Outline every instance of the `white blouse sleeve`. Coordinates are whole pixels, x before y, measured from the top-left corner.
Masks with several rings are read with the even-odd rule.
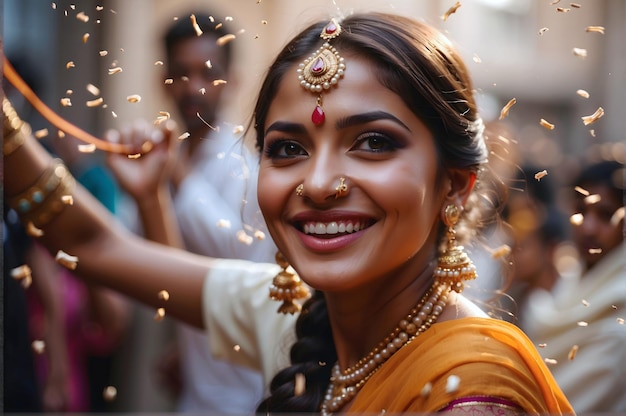
[[[295,339],[295,322],[298,315],[287,315],[276,313],[280,303],[269,299],[269,287],[273,278],[281,269],[277,264],[258,263],[241,260],[222,259],[215,261],[214,265],[208,273],[203,286],[203,301],[204,323],[210,335],[210,348],[215,357],[226,360],[261,371],[267,386],[275,374],[281,369],[289,365],[289,350]]]

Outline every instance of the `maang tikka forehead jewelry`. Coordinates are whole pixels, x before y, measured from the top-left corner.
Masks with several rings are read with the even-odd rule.
[[[339,80],[344,75],[345,67],[344,59],[339,54],[335,48],[330,45],[328,41],[338,36],[343,31],[338,22],[333,18],[323,29],[319,36],[325,40],[324,44],[300,64],[297,71],[301,86],[317,95],[317,99],[316,106],[311,117],[312,122],[316,125],[321,125],[325,119],[325,114],[322,107],[322,92],[336,86]]]

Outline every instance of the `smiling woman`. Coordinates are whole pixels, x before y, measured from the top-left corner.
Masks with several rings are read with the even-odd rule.
[[[488,414],[571,413],[571,408],[530,341],[515,326],[487,317],[461,294],[464,280],[476,277],[475,269],[460,243],[477,231],[470,218],[479,214],[477,180],[486,181],[486,147],[466,68],[449,40],[430,26],[402,16],[368,13],[351,15],[342,21],[320,22],[305,29],[286,46],[269,69],[255,108],[255,127],[261,157],[258,184],[258,200],[272,237],[301,280],[316,290],[305,303],[295,325],[297,339],[290,351],[291,365],[279,372],[270,384],[270,396],[259,405],[258,412],[382,413],[472,412]],[[230,260],[204,259],[130,238],[103,219],[104,215],[79,189],[73,206],[46,225],[44,240],[50,249],[77,250],[83,275],[157,306],[157,292],[166,287],[171,295],[168,309],[179,318],[198,324],[203,322],[212,333],[212,349],[246,364],[273,370],[285,328],[293,329],[292,316],[268,315],[267,286],[280,267]],[[50,161],[31,139],[10,156],[5,166],[25,174],[12,176],[5,187],[9,196],[23,193]],[[281,274],[289,291],[299,282],[284,262]],[[289,298],[277,288],[276,297]]]

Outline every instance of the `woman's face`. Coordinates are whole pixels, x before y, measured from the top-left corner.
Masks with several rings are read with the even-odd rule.
[[[285,76],[271,105],[265,125],[265,139],[260,168],[258,192],[259,203],[271,233],[280,249],[306,282],[315,288],[329,292],[347,290],[387,276],[397,279],[414,279],[433,257],[438,219],[445,196],[450,189],[449,181],[442,178],[433,137],[422,121],[415,116],[399,97],[378,82],[368,61],[353,55],[346,55],[346,71],[338,86],[323,95],[324,123],[316,126],[311,119],[317,96],[299,86],[295,65]],[[345,178],[349,194],[336,198],[335,193],[341,177]],[[301,197],[295,191],[299,184],[304,184]]]

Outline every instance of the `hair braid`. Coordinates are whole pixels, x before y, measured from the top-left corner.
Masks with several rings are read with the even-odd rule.
[[[292,365],[278,373],[273,379],[270,385],[270,396],[259,404],[257,411],[261,413],[280,412],[318,412],[330,379],[332,364],[337,360],[324,294],[317,290],[310,299],[304,304],[302,312],[296,323],[296,330],[297,340],[292,347],[290,353]],[[295,397],[295,382],[297,374],[303,374],[305,379],[305,392]]]

